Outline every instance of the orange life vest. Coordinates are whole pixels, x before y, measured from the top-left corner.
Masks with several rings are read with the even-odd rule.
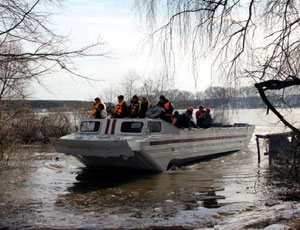
[[[173,118],[172,125],[174,125],[176,123],[177,119],[178,118]]]
[[[102,102],[95,104],[92,112],[92,116],[96,116],[96,114],[99,108],[100,104],[102,104],[104,108],[103,110],[106,111],[106,105]]]
[[[120,102],[114,109],[113,113],[119,115],[121,115],[122,111],[122,107],[123,103],[125,103],[124,99],[123,101]]]
[[[170,107],[170,102],[168,102],[164,104],[164,109],[166,110],[165,115],[166,116],[173,116],[173,112],[172,111],[168,112],[166,112],[170,109],[171,105]]]

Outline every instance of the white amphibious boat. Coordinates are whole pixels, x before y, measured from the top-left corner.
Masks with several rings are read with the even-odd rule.
[[[180,129],[160,119],[134,119],[89,119],[81,121],[80,127],[78,132],[56,139],[50,139],[57,151],[63,153],[74,156],[88,167],[97,168],[131,169],[153,171],[163,171],[167,170],[174,165],[178,166],[206,157],[238,151],[247,147],[254,130],[254,126],[246,124],[238,124],[202,129],[193,128],[189,129]]]

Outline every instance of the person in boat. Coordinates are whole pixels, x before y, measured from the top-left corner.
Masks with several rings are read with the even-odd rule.
[[[193,107],[189,107],[188,110],[190,110],[192,113],[191,114],[190,127],[197,128],[198,127],[193,120],[193,112],[194,108]]]
[[[194,108],[192,107],[190,107],[187,109],[192,111],[191,120],[193,120],[193,112]]]
[[[192,110],[188,109],[187,111],[186,109],[186,112],[179,115],[175,123],[173,124],[178,128],[184,128],[197,127],[191,119],[192,114]]]
[[[175,111],[173,116],[172,117],[172,124],[174,125],[179,116],[179,112],[177,111]]]
[[[204,108],[201,104],[199,107],[199,109],[200,110],[196,111],[196,120],[198,120],[198,119],[205,111],[204,112]]]
[[[112,117],[117,118],[123,118],[128,116],[128,106],[125,100],[124,101],[124,97],[123,95],[119,95],[118,98],[118,102],[119,102],[117,106],[114,109],[113,114],[112,112]]]
[[[141,102],[140,102],[138,97],[136,96],[138,95],[134,95],[132,98],[131,103],[130,101],[129,112],[129,117],[132,118],[136,118],[138,117],[139,109]]]
[[[91,113],[92,117],[100,119],[98,118],[104,118],[101,115],[101,111],[106,111],[106,106],[101,100],[98,96],[96,99],[95,97],[95,102],[92,113],[92,115]]]
[[[150,102],[147,97],[142,97],[142,99],[138,109],[138,117],[141,118],[145,118],[146,116],[147,109],[148,111],[152,106]]]
[[[213,120],[210,113],[210,108],[206,108],[204,113],[197,119],[197,123],[198,127],[203,128],[208,128],[212,126]]]
[[[160,99],[157,105],[163,108],[165,110],[160,114],[160,118],[163,120],[168,121],[166,122],[172,123],[172,119],[171,118],[173,115],[173,106],[171,102],[167,99],[166,99],[164,95],[161,95],[159,99]]]

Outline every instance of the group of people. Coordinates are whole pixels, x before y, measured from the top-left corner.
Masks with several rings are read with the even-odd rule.
[[[209,108],[204,109],[204,106],[199,106],[199,110],[196,111],[196,124],[193,120],[193,107],[189,107],[184,113],[180,114],[176,111],[173,113],[174,108],[171,102],[163,95],[161,95],[157,104],[157,106],[161,108],[160,114],[157,116],[161,119],[174,125],[179,128],[191,128],[189,127],[198,128],[207,128],[211,127],[213,120],[211,116]],[[150,102],[147,97],[142,97],[142,100],[140,101],[136,94],[131,99],[129,107],[122,94],[118,98],[118,103],[115,107],[111,115],[114,118],[123,118],[127,117],[134,118],[146,118],[146,113],[152,106]],[[106,111],[106,106],[98,96],[95,100],[94,109],[93,107],[92,116],[96,118],[103,118],[101,114],[102,111]]]
[[[189,127],[196,128],[208,128],[212,126],[213,120],[210,113],[210,108],[207,108],[204,110],[203,106],[199,106],[199,110],[196,111],[196,124],[193,120],[193,107],[189,107],[184,113],[180,114],[176,111],[175,110],[174,116],[172,122],[172,124],[179,128],[191,128]]]
[[[146,111],[150,109],[152,106],[150,102],[147,97],[142,97],[142,98],[141,102],[135,94],[132,98],[129,107],[122,94],[121,96],[118,96],[118,103],[114,108],[113,112],[112,113],[112,117],[117,118],[122,118],[126,117],[135,118],[145,118],[146,116]],[[95,98],[95,102],[94,107],[92,113],[92,117],[97,118],[102,118],[101,113],[102,111],[106,111],[106,107],[104,103],[102,102],[100,98],[96,97],[98,98]]]

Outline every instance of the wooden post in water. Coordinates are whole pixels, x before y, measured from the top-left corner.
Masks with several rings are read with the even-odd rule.
[[[261,160],[260,151],[259,138],[259,135],[256,135],[256,139],[258,154],[258,162],[259,164]]]

